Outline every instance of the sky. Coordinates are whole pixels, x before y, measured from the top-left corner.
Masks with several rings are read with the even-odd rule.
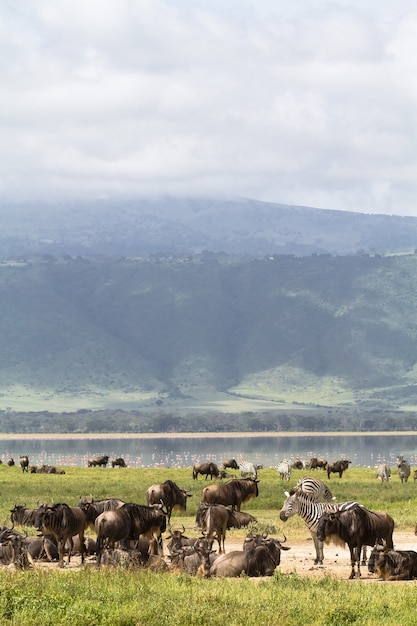
[[[245,197],[272,202],[369,213],[417,216],[417,2],[409,0],[127,0],[1,0],[0,13],[0,197],[11,201],[156,195]]]

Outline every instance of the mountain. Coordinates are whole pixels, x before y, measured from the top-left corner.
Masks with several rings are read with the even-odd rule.
[[[258,258],[205,254],[173,258],[162,257],[66,256],[4,260],[0,265],[0,407],[61,410],[108,407],[141,408],[160,406],[189,411],[249,411],[290,407],[341,408],[412,411],[417,405],[417,255],[316,255],[308,256],[274,255]]]
[[[146,256],[151,254],[178,255],[198,254],[206,250],[217,254],[261,256],[279,254],[309,255],[326,253],[335,254],[414,252],[417,241],[417,218],[366,214],[276,204],[246,199],[152,197],[135,199],[110,199],[18,204],[3,200],[0,204],[0,258],[39,254],[65,255],[92,255],[107,254],[125,256]]]

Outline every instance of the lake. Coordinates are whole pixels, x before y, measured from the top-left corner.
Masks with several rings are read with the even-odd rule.
[[[340,434],[324,435],[293,435],[288,433],[281,436],[241,434],[237,436],[210,433],[203,436],[180,435],[166,436],[135,435],[78,437],[64,436],[43,438],[19,436],[15,439],[0,435],[0,458],[4,463],[12,456],[18,465],[20,455],[27,454],[31,465],[86,466],[90,457],[105,454],[112,458],[123,457],[129,467],[190,467],[196,462],[211,460],[218,464],[229,458],[248,461],[268,467],[275,467],[283,459],[292,460],[298,457],[306,461],[313,456],[323,457],[331,461],[341,458],[349,458],[354,466],[374,467],[383,461],[395,466],[398,454],[402,453],[412,466],[417,464],[417,434],[368,434],[348,435]]]

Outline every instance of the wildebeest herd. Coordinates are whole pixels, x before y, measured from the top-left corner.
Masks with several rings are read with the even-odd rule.
[[[258,466],[230,459],[220,467],[211,462],[193,465],[192,478],[197,481],[199,474],[205,477],[196,516],[193,537],[187,536],[183,524],[181,529],[170,526],[173,510],[186,512],[190,489],[181,488],[172,480],[150,485],[145,494],[146,505],[110,498],[96,500],[92,497],[81,497],[75,506],[65,503],[41,504],[33,510],[17,503],[10,512],[11,527],[0,527],[0,563],[17,567],[33,566],[39,559],[57,563],[62,568],[74,554],[80,554],[82,564],[88,555],[97,566],[147,567],[159,571],[184,572],[202,577],[272,576],[281,560],[281,552],[291,549],[284,534],[279,538],[258,531],[256,517],[241,510],[242,506],[259,495]],[[316,475],[303,476],[288,492],[278,516],[283,523],[295,515],[302,518],[311,534],[314,543],[316,564],[323,565],[325,543],[333,542],[349,547],[351,568],[350,578],[361,577],[361,565],[366,564],[366,547],[372,547],[367,570],[389,581],[417,578],[417,552],[410,550],[395,550],[393,541],[394,521],[388,513],[372,511],[356,501],[336,502],[328,485]],[[277,468],[279,480],[290,481],[292,469],[323,469],[329,480],[333,472],[341,478],[352,461],[344,460],[328,463],[325,459],[313,458],[308,467],[298,458],[292,462],[282,461]],[[240,550],[226,551],[227,530],[246,528],[247,533]],[[66,473],[52,466],[30,466],[28,456],[20,457],[21,471],[36,473]],[[397,461],[398,476],[403,483],[410,477],[410,464],[400,455]],[[391,479],[391,469],[387,464],[377,466],[376,478],[385,483]],[[108,455],[88,460],[88,467],[106,467],[109,462]],[[33,537],[16,530],[15,526],[34,527],[39,536]],[[125,467],[124,459],[116,459],[111,466]],[[95,532],[95,539],[85,533]],[[238,477],[230,471],[241,472]]]

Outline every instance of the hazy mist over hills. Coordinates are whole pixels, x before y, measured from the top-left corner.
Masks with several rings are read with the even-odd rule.
[[[267,204],[249,200],[187,199],[126,201],[119,207],[106,200],[70,206],[2,206],[0,245],[0,294],[2,305],[0,324],[0,407],[62,410],[105,407],[146,408],[158,406],[185,410],[252,411],[290,407],[346,407],[413,411],[417,403],[417,256],[413,255],[417,240],[417,219],[369,215]]]

